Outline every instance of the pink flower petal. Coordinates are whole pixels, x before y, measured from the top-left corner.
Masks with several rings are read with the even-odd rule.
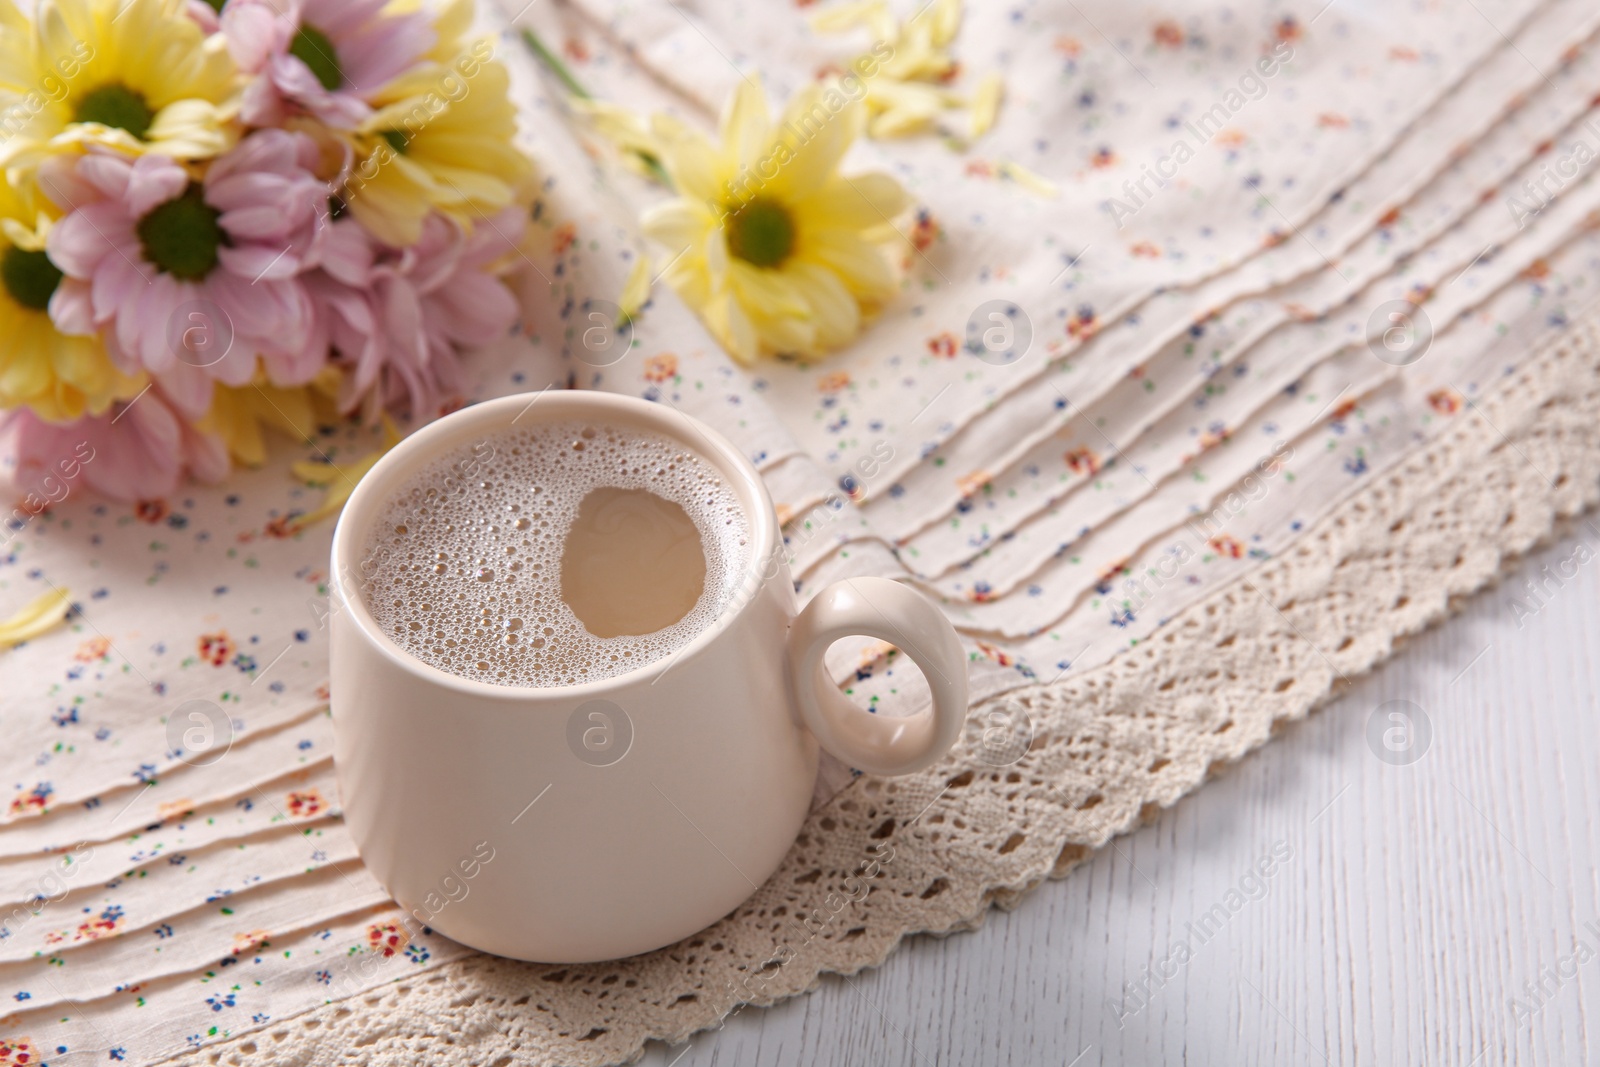
[[[188,174],[170,158],[152,153],[139,157],[134,164],[129,175],[124,196],[129,214],[135,219],[141,218],[157,206],[181,195],[191,182]]]

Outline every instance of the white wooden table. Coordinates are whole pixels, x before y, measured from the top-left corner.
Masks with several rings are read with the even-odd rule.
[[[1464,613],[1423,635],[1339,699],[1060,882],[1045,884],[1011,913],[994,912],[979,932],[908,942],[881,968],[847,980],[829,976],[814,993],[765,1011],[748,1010],[683,1046],[652,1045],[643,1061],[651,1067],[907,1065],[1290,1064],[1600,1064],[1600,873],[1600,523],[1590,520],[1523,564],[1505,583],[1472,599]],[[1292,853],[1244,906],[1180,963],[1174,945],[1275,846]],[[1421,729],[1388,734],[1392,700],[1412,701],[1432,729],[1419,759]],[[1571,580],[1550,579],[1541,608],[1513,606],[1525,580],[1564,563]],[[1376,747],[1368,740],[1369,718],[1381,715]],[[1144,1007],[1125,982],[1151,989]]]

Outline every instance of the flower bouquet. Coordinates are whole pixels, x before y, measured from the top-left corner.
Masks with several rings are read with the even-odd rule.
[[[429,8],[393,0],[41,0],[31,20],[0,0],[0,427],[20,485],[75,478],[116,499],[148,499],[170,494],[185,475],[209,482],[264,458],[263,426],[306,439],[335,414],[377,420],[390,410],[431,418],[454,401],[463,349],[500,337],[516,317],[516,304],[502,277],[527,224],[532,165],[512,144],[516,124],[505,72],[488,39],[468,39],[470,0]]]

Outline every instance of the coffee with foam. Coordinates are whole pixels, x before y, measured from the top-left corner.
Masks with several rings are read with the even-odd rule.
[[[374,620],[402,649],[428,664],[461,677],[507,686],[552,687],[611,678],[673,655],[711,624],[741,579],[750,557],[748,518],[724,475],[676,440],[639,428],[591,423],[557,422],[507,430],[445,454],[407,479],[372,527],[362,568],[365,600]]]

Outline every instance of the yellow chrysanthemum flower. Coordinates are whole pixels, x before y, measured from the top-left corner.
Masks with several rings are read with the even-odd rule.
[[[845,178],[836,173],[840,160],[863,126],[862,107],[836,88],[819,85],[800,91],[774,127],[762,89],[746,81],[736,90],[721,121],[721,147],[669,117],[657,115],[654,125],[663,165],[681,196],[649,209],[642,220],[644,231],[674,253],[664,277],[698,313],[731,354],[748,363],[764,352],[812,358],[855,337],[862,317],[894,293],[898,280],[884,245],[895,238],[892,220],[908,206],[907,196],[897,181],[881,172]]]
[[[7,168],[29,169],[44,155],[94,142],[133,154],[153,149],[178,159],[207,159],[230,145],[237,75],[221,35],[207,36],[185,12],[184,0],[40,0],[31,26],[8,0],[0,0],[0,132],[6,135],[0,161]]]
[[[0,181],[0,408],[28,406],[44,421],[67,422],[84,415],[104,413],[113,400],[130,398],[143,387],[143,380],[125,376],[112,365],[98,338],[70,336],[58,333],[46,309],[62,275],[43,251],[49,220],[30,211],[23,197],[8,185]]]
[[[435,208],[470,228],[492,214],[526,198],[531,191],[532,164],[515,146],[516,112],[509,95],[509,77],[504,66],[491,58],[493,46],[487,39],[478,41],[450,61],[395,80],[377,94],[375,112],[356,135],[358,159],[347,181],[346,200],[358,220],[381,241],[401,247],[418,241],[423,219]]]

